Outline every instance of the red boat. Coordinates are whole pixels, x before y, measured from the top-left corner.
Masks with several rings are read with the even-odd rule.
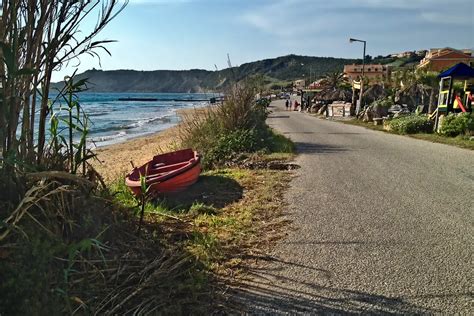
[[[132,191],[135,196],[141,195],[141,188],[140,175],[146,176],[146,181],[147,187],[150,187],[149,192],[164,193],[178,192],[185,189],[197,181],[201,170],[200,161],[200,157],[197,152],[190,149],[186,149],[155,156],[148,162],[142,166],[134,169],[126,176],[125,183]]]

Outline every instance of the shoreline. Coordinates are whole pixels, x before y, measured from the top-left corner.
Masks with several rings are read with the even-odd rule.
[[[179,137],[178,137],[180,126],[185,119],[194,119],[211,106],[208,105],[203,107],[183,109],[179,109],[176,113],[180,120],[176,125],[167,128],[154,133],[133,138],[124,141],[95,148],[93,151],[96,155],[96,159],[92,159],[92,165],[108,184],[112,183],[123,177],[132,170],[132,166],[130,162],[133,161],[134,166],[140,166],[147,162],[155,155],[176,149],[179,145]]]

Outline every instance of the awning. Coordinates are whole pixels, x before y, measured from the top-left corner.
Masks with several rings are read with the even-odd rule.
[[[438,75],[438,78],[452,77],[454,79],[465,79],[474,78],[474,69],[463,63],[458,63],[458,64],[450,68],[442,73]]]

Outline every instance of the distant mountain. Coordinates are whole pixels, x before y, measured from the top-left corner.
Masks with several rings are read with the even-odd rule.
[[[88,78],[89,91],[94,92],[205,92],[221,90],[234,81],[239,81],[252,75],[262,75],[266,86],[275,88],[286,85],[294,80],[304,78],[314,80],[323,77],[327,72],[342,71],[344,64],[357,63],[361,60],[324,57],[316,57],[291,55],[247,63],[241,65],[237,67],[229,68],[218,71],[212,71],[195,69],[182,71],[165,70],[147,71],[125,70],[102,71],[93,69],[77,75],[76,79]],[[62,82],[52,85],[57,88],[63,86]]]

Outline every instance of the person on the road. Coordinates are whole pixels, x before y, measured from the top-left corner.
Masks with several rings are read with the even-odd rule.
[[[288,110],[289,106],[289,102],[290,103],[288,99],[286,99],[285,106],[286,106],[286,110]]]

